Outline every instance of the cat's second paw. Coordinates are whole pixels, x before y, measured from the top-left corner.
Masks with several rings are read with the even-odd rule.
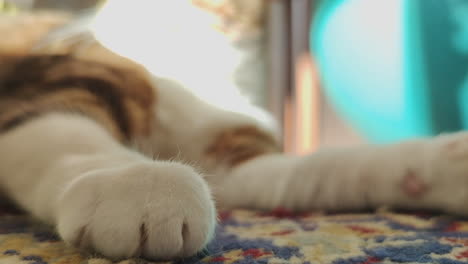
[[[432,204],[437,205],[437,209],[443,210],[447,212],[462,215],[468,215],[468,208],[467,204],[468,200],[468,133],[464,132],[458,132],[439,136],[430,142],[429,148],[427,149],[428,157],[426,165],[427,171],[426,183],[428,187],[427,196],[427,200]]]
[[[208,188],[202,178],[189,167],[174,163],[159,163],[144,162],[111,169],[97,170],[86,174],[71,183],[61,197],[58,210],[58,232],[65,241],[80,248],[96,251],[108,257],[118,259],[132,257],[142,257],[154,259],[166,259],[190,256],[202,249],[213,235],[215,224],[215,208]]]

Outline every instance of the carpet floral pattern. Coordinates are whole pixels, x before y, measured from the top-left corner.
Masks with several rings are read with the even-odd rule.
[[[281,209],[266,213],[253,211],[239,210],[220,213],[220,221],[215,239],[203,252],[189,259],[181,259],[170,262],[152,262],[140,259],[136,259],[113,262],[98,256],[83,254],[64,244],[51,229],[34,221],[30,218],[17,212],[2,209],[0,216],[0,264],[104,264],[117,263],[124,264],[167,263],[180,264],[184,263],[217,264],[243,264],[248,263],[279,264],[283,263],[312,264],[316,263],[345,264],[429,263],[456,264],[468,263],[468,220],[435,214],[396,213],[383,210],[373,213],[347,214],[329,214],[315,213],[295,215]]]

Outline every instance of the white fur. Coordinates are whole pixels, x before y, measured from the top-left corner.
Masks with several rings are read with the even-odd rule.
[[[384,206],[413,209],[433,209],[455,214],[468,215],[466,204],[468,197],[468,165],[466,161],[468,157],[468,132],[460,132],[426,139],[418,139],[396,144],[381,146],[360,146],[351,148],[322,150],[316,153],[301,157],[297,156],[273,155],[262,156],[237,167],[222,183],[216,196],[220,205],[230,208],[235,207],[271,209],[281,207],[298,210],[352,210]],[[411,171],[426,189],[418,196],[413,196],[404,189],[405,178]],[[242,195],[238,194],[242,189]]]
[[[159,157],[164,159],[177,158],[193,163],[203,163],[203,152],[217,134],[227,129],[250,125],[259,127],[261,129],[270,133],[279,141],[279,134],[275,127],[270,126],[268,123],[262,123],[251,117],[238,113],[220,109],[210,104],[195,96],[193,93],[177,82],[166,78],[154,78],[155,86],[157,88],[158,100],[155,111],[156,115],[155,126],[154,130],[159,132],[139,143],[140,146],[151,146],[151,148],[157,150]]]
[[[213,235],[215,223],[215,209],[208,187],[200,175],[188,166],[174,162],[154,161],[129,150],[115,142],[107,132],[93,121],[85,117],[63,114],[49,114],[34,120],[0,137],[0,178],[2,186],[10,197],[24,208],[42,220],[57,226],[59,234],[69,243],[79,243],[82,248],[91,248],[109,257],[120,258],[138,255],[154,258],[167,258],[192,255],[203,247]],[[140,228],[144,222],[147,240],[142,246]]]

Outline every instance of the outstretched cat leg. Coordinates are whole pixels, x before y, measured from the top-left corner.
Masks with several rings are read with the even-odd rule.
[[[395,144],[379,146],[361,146],[352,148],[323,150],[303,157],[279,154],[261,155],[235,167],[216,189],[219,203],[228,207],[240,207],[270,209],[277,207],[283,207],[295,210],[353,210],[385,206],[410,209],[423,209],[440,210],[450,213],[467,215],[468,187],[468,132],[453,133],[432,138],[413,140]]]
[[[38,218],[56,226],[61,237],[67,242],[84,249],[91,249],[112,258],[122,258],[136,256],[152,258],[172,258],[192,255],[204,247],[208,240],[212,237],[215,224],[215,211],[210,192],[203,178],[189,166],[174,162],[154,161],[128,149],[117,142],[105,129],[89,118],[76,114],[49,113],[30,120],[0,135],[0,179],[2,189],[17,203]]]

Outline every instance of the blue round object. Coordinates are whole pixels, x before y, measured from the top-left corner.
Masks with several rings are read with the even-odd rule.
[[[338,111],[343,116],[367,138],[375,142],[390,142],[403,139],[437,134],[443,132],[459,130],[468,127],[468,81],[465,81],[468,70],[468,1],[414,0],[325,0],[320,3],[315,15],[311,32],[311,48],[317,60],[325,94]]]

